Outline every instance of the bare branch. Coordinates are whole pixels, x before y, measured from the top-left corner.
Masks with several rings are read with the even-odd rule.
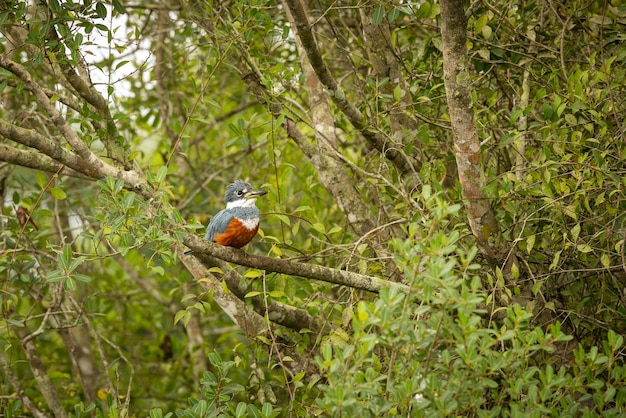
[[[34,130],[22,128],[0,119],[0,135],[5,137],[13,141],[38,150],[49,157],[89,177],[94,177],[94,173],[89,165],[81,158],[52,140],[40,134]]]
[[[242,250],[238,250],[218,245],[194,235],[189,235],[184,238],[184,244],[196,252],[213,256],[220,259],[240,265],[268,271],[323,281],[377,293],[383,288],[394,288],[407,294],[411,291],[408,286],[379,278],[313,264],[279,259],[249,254]]]
[[[0,144],[0,160],[8,163],[16,165],[44,171],[52,173],[59,173],[63,168],[63,174],[66,175],[83,179],[92,180],[91,178],[56,161],[44,154],[38,152],[14,148],[4,144]],[[0,121],[0,130],[1,130],[3,121]]]
[[[231,319],[236,324],[244,331],[247,336],[252,337],[266,334],[267,326],[262,316],[253,311],[233,293],[226,291],[218,280],[211,280],[212,274],[208,272],[206,267],[195,257],[188,257],[182,256],[181,261],[194,276],[199,283],[208,291],[212,292],[214,300]],[[198,240],[201,238],[194,237]]]
[[[219,280],[209,272],[197,257],[181,256],[181,261],[203,287],[213,295],[213,299],[233,321],[251,339],[261,336],[266,337],[269,331],[269,324],[264,317],[258,314],[232,293],[225,290]],[[280,353],[274,353],[281,358],[288,356],[295,360],[287,365],[294,375],[304,370],[311,374],[320,373],[313,361],[299,352],[294,344],[274,345],[274,350],[280,350]],[[276,316],[278,312],[268,314],[269,319],[281,322]],[[191,237],[190,241],[201,243],[201,239],[197,237]],[[226,247],[220,247],[227,250]]]

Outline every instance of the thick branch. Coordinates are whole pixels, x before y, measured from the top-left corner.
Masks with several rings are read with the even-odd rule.
[[[318,323],[319,320],[310,315],[306,310],[294,307],[271,300],[266,301],[260,295],[249,298],[255,311],[262,316],[267,315],[272,322],[294,330],[299,331],[304,328],[317,333],[321,327]],[[233,292],[239,299],[244,300],[246,295],[249,291],[248,287],[242,279],[241,275],[235,270],[229,267],[225,261],[200,253],[196,253],[206,267],[217,267],[221,269],[224,274],[220,279],[227,284],[229,290]]]
[[[67,417],[67,413],[61,404],[58,394],[55,388],[46,372],[46,367],[43,362],[33,339],[29,338],[30,334],[29,330],[25,327],[13,326],[13,330],[20,340],[24,349],[25,354],[38,387],[46,401],[47,406],[49,407],[55,417],[62,418]]]
[[[223,287],[221,281],[211,274],[197,257],[181,256],[181,261],[203,288],[210,292],[214,300],[233,321],[237,325],[244,331],[249,338],[253,339],[258,336],[268,336],[269,324],[264,318],[253,310],[243,301]],[[304,370],[311,374],[320,373],[312,360],[298,352],[294,344],[287,344],[273,347],[281,352],[281,356],[289,356],[295,360],[286,364],[294,375]],[[268,318],[276,323],[296,320],[299,316],[292,316],[283,311],[287,319],[276,318],[278,312],[268,313]],[[196,249],[201,249],[203,240],[195,236],[189,236],[189,241],[200,245]],[[302,324],[299,328],[294,326],[289,328],[298,329],[305,328],[307,324]],[[212,244],[212,246],[226,249],[227,248]]]
[[[392,134],[398,137],[406,130],[414,130],[417,126],[416,120],[411,118],[404,109],[412,109],[413,105],[408,85],[401,72],[399,59],[396,55],[391,41],[392,35],[388,24],[374,24],[373,17],[376,4],[372,3],[367,6],[359,8],[365,41],[364,45],[370,61],[379,81],[386,78],[390,81],[381,87],[383,92],[393,97],[394,88],[399,87],[405,92],[399,103],[395,103],[387,106]],[[409,135],[410,140],[414,138]]]
[[[393,147],[384,136],[379,132],[362,112],[348,100],[331,73],[324,60],[311,28],[306,10],[302,0],[285,0],[294,20],[296,32],[306,53],[310,63],[322,84],[329,91],[335,105],[348,119],[351,123],[376,150],[385,155],[404,176],[410,179],[417,185],[421,182],[410,160],[402,151]]]
[[[395,288],[402,292],[409,293],[410,287],[375,277],[313,264],[279,259],[249,254],[243,251],[221,246],[200,238],[194,235],[189,235],[184,238],[184,244],[196,252],[210,255],[220,259],[240,265],[272,272],[318,280],[377,293],[383,288]]]
[[[441,23],[444,81],[455,146],[455,154],[460,182],[471,229],[483,254],[493,268],[502,267],[506,275],[515,259],[508,244],[502,238],[496,218],[487,198],[483,195],[484,175],[482,168],[480,143],[474,124],[474,112],[472,104],[470,85],[471,80],[466,45],[466,22],[462,0],[441,0]]]
[[[101,138],[106,145],[109,153],[109,157],[122,163],[125,169],[130,170],[137,167],[134,163],[128,161],[128,154],[120,145],[118,141],[119,134],[116,124],[111,115],[107,102],[104,98],[94,87],[89,77],[89,72],[84,61],[80,61],[74,65],[68,59],[64,45],[64,41],[59,37],[55,25],[49,25],[47,36],[52,41],[49,53],[53,51],[56,55],[56,60],[64,76],[79,96],[92,106],[103,119],[107,126]],[[64,22],[59,22],[56,26],[65,26],[68,31],[70,30]],[[65,44],[66,48],[71,50],[73,46]],[[48,8],[45,13],[53,13]],[[79,153],[84,159],[85,156]]]
[[[40,105],[50,117],[53,123],[70,145],[75,153],[82,159],[82,169],[79,169],[75,166],[69,166],[93,178],[102,178],[107,176],[111,176],[123,179],[132,188],[140,191],[143,181],[141,174],[133,170],[125,171],[107,164],[91,151],[85,143],[79,138],[77,134],[59,111],[50,100],[43,89],[33,80],[29,72],[21,65],[7,58],[4,54],[0,54],[0,67],[10,71],[23,81],[26,89],[30,91]],[[17,128],[4,122],[5,128],[8,134],[0,133],[8,137],[16,136],[16,131],[10,131],[11,127],[14,129]],[[27,133],[30,131],[20,128],[22,133]],[[149,193],[141,193],[145,197],[149,197]],[[17,135],[16,142],[22,142]],[[42,151],[47,154],[56,159],[56,158],[46,152]],[[61,148],[58,144],[55,149]],[[30,137],[34,137],[31,133]]]
[[[346,215],[352,228],[360,235],[364,235],[376,227],[370,208],[366,205],[351,181],[347,170],[335,156],[338,152],[335,128],[330,101],[324,91],[319,79],[310,64],[305,54],[301,59],[302,70],[308,94],[311,122],[314,132],[317,147],[310,146],[307,139],[293,131],[297,127],[285,118],[285,123],[287,131],[316,168],[321,179],[326,187],[332,194],[339,207]],[[293,18],[287,9],[288,18],[293,25]],[[298,41],[298,48],[302,49],[301,45]]]
[[[0,143],[0,160],[15,165],[21,166],[53,173],[59,173],[63,168],[63,174],[74,177],[91,180],[91,178],[70,168],[64,164],[59,163],[46,155],[38,152],[14,148]],[[2,121],[0,121],[1,126]]]
[[[20,144],[36,149],[51,158],[89,177],[95,177],[95,173],[92,167],[79,157],[56,142],[40,134],[34,130],[22,128],[0,119],[0,135]]]
[[[220,285],[219,281],[210,279],[211,275],[203,265],[194,257],[180,257],[187,268],[205,289],[213,293],[213,299],[231,319],[236,324],[244,331],[247,336],[253,338],[259,335],[264,335],[267,330],[267,325],[263,317],[253,311],[242,301],[232,293],[227,291]]]

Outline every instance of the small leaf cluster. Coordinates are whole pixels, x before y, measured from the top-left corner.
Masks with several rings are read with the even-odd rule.
[[[86,257],[82,256],[75,258],[72,257],[72,248],[70,244],[65,244],[61,252],[57,254],[57,261],[59,268],[48,272],[46,278],[48,282],[62,282],[67,290],[73,291],[76,290],[77,286],[76,282],[88,283],[92,280],[89,276],[76,272],[77,268],[86,261]]]
[[[140,248],[150,242],[153,253],[153,257],[157,255],[167,263],[173,263],[175,258],[172,248],[173,243],[182,241],[184,231],[180,230],[183,220],[179,211],[167,204],[168,200],[168,188],[162,185],[168,169],[163,167],[155,174],[148,174],[147,178],[160,186],[154,193],[152,202],[138,197],[135,192],[125,189],[123,180],[114,178],[110,176],[98,182],[101,192],[98,198],[100,205],[100,213],[95,218],[102,226],[95,234],[85,233],[84,236],[96,242],[104,238],[111,239],[122,255],[126,255],[132,249]],[[150,265],[156,273],[163,274],[165,270],[160,266]]]

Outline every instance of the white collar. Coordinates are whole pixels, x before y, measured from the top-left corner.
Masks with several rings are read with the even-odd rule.
[[[229,209],[239,207],[254,207],[256,202],[256,198],[251,198],[249,199],[239,199],[235,201],[229,202],[227,203],[226,208]]]

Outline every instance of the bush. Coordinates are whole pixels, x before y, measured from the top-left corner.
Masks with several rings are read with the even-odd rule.
[[[558,350],[572,338],[563,332],[558,322],[544,330],[530,322],[533,314],[516,304],[503,308],[503,320],[493,320],[486,302],[489,296],[482,288],[478,265],[472,262],[477,252],[475,247],[465,245],[460,232],[450,228],[459,208],[426,193],[424,202],[431,215],[418,220],[419,230],[428,232],[413,239],[393,243],[396,262],[412,280],[410,297],[386,288],[375,301],[360,301],[351,316],[352,335],[350,341],[341,343],[331,339],[323,346],[318,362],[327,380],[322,386],[323,396],[316,402],[321,411],[337,416],[517,416],[619,416],[626,404],[626,369],[619,359],[624,337],[610,331],[603,349],[579,347],[573,359],[564,365]]]

